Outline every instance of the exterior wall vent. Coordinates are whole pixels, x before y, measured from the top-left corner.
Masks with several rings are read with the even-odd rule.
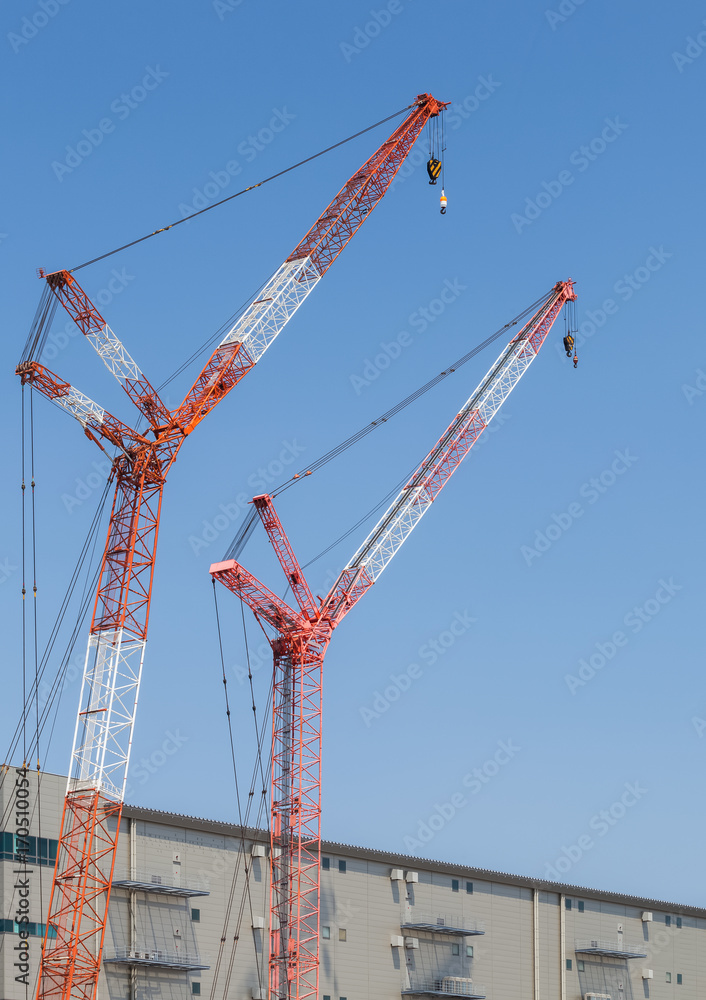
[[[417,872],[412,871],[408,871],[406,875],[406,883],[417,883],[419,880]]]
[[[654,978],[654,973],[652,969],[642,969],[642,980],[649,980]]]
[[[419,939],[412,937],[407,937],[404,939],[405,947],[408,949],[419,949]]]
[[[253,844],[251,854],[252,857],[265,857],[265,849],[264,845],[260,844]]]
[[[391,939],[390,942],[392,947],[404,947],[404,937],[397,935],[391,935]]]
[[[402,869],[392,869],[390,873],[390,880],[404,880],[404,874]]]
[[[264,917],[258,916],[254,916],[252,919],[252,929],[264,929],[265,925],[265,921]]]
[[[642,914],[642,918],[641,918],[643,922],[649,922],[653,921],[653,913],[648,911],[644,911]]]

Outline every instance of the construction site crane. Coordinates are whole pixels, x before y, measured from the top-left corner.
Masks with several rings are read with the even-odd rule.
[[[37,997],[94,1000],[100,970],[108,905],[148,627],[161,504],[167,475],[186,437],[259,360],[382,197],[427,122],[447,106],[423,93],[394,132],[347,182],[291,254],[227,332],[177,409],[170,410],[68,270],[42,275],[52,293],[70,315],[148,423],[143,432],[126,425],[52,372],[30,351],[16,370],[23,381],[78,418],[88,436],[102,448],[117,449],[111,465],[115,490],[89,636],[54,877],[42,953]]]
[[[294,597],[297,609],[281,599],[234,559],[211,565],[210,574],[251,608],[272,647],[274,660],[271,795],[269,1000],[302,1000],[318,997],[321,786],[322,671],[325,654],[335,628],[381,574],[536,357],[563,305],[576,299],[572,281],[558,282],[520,332],[513,338],[344,569],[325,598],[315,600],[268,494],[257,496],[252,500]]]

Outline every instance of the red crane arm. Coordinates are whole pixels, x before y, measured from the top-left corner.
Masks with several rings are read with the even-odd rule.
[[[272,546],[301,611],[306,618],[314,622],[318,617],[318,607],[294,553],[291,545],[273,505],[272,497],[268,495],[261,495],[253,498],[253,503],[259,515]]]
[[[55,296],[85,336],[92,344],[112,374],[118,379],[127,395],[154,427],[171,421],[171,413],[163,403],[156,391],[127,352],[74,276],[66,270],[61,270],[45,276],[47,283]]]
[[[209,571],[213,578],[218,581],[247,604],[259,619],[263,619],[280,632],[294,628],[299,629],[308,624],[306,620],[233,559],[223,562],[212,564]]]
[[[427,122],[447,106],[430,95],[422,94],[417,97],[410,113],[395,131],[347,182],[254,301],[245,311],[214,352],[174,415],[184,433],[189,433],[251,368],[256,364],[294,312],[327,270],[389,188],[391,182]]]
[[[24,385],[29,384],[40,393],[72,414],[82,425],[88,436],[94,439],[97,435],[126,453],[131,449],[149,444],[144,438],[91,400],[74,387],[61,379],[44,366],[36,362],[27,362],[18,366],[17,371]]]

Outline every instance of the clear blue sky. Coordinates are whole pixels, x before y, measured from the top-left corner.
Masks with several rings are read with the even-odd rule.
[[[324,837],[537,876],[556,870],[568,881],[702,905],[706,691],[703,678],[703,428],[706,411],[706,363],[702,311],[704,7],[693,0],[670,6],[604,0],[477,3],[258,3],[250,1],[97,4],[30,0],[2,9],[4,144],[2,407],[5,461],[0,609],[5,646],[2,728],[13,728],[20,708],[20,616],[19,385],[14,372],[40,292],[34,269],[68,267],[182,216],[182,206],[211,200],[219,177],[225,194],[257,181],[405,106],[422,90],[449,101],[445,216],[419,165],[387,195],[261,363],[186,444],[168,484],[134,756],[131,802],[225,820],[235,818],[208,565],[222,556],[240,519],[237,497],[263,491],[259,468],[302,467],[447,365],[563,278],[576,278],[582,338],[578,371],[560,354],[558,328],[509,402],[501,425],[466,462],[382,578],[335,634],[325,666]],[[168,234],[81,272],[82,281],[150,378],[158,383],[215,330],[283,260],[344,181],[385,137],[387,126],[294,173]],[[492,350],[282,500],[279,511],[304,562],[353,524],[424,454],[494,358]],[[100,454],[71,419],[38,398],[35,405],[40,633],[45,637],[97,503]],[[57,317],[55,370],[125,420],[134,415],[90,348]],[[221,596],[239,758],[248,773],[253,744],[237,604],[224,590]],[[45,767],[61,772],[67,766],[79,685],[66,690]],[[365,528],[311,568],[312,587],[319,592],[364,536]],[[366,365],[404,330],[412,341],[369,385],[360,385]],[[278,590],[281,582],[257,537],[242,558]],[[420,315],[449,283],[457,296],[425,330]],[[265,700],[268,663],[255,673],[257,701]],[[190,383],[186,374],[169,392],[174,405]]]

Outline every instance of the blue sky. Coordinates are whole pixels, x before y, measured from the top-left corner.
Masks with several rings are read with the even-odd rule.
[[[273,486],[376,416],[511,318],[561,278],[577,280],[580,366],[575,372],[561,352],[559,327],[508,403],[496,428],[462,466],[385,574],[335,634],[325,667],[324,837],[366,845],[703,905],[700,880],[706,752],[706,691],[703,680],[703,425],[706,412],[706,357],[699,293],[702,278],[704,7],[688,0],[672,7],[596,0],[552,2],[284,4],[241,0],[105,5],[40,0],[5,6],[2,13],[5,207],[0,225],[5,285],[2,390],[5,462],[0,610],[6,645],[2,728],[13,729],[20,707],[20,390],[14,371],[40,294],[35,268],[67,268],[181,217],[185,208],[247,186],[402,108],[423,90],[449,102],[445,218],[421,165],[409,166],[263,360],[186,443],[166,490],[150,635],[134,747],[131,802],[226,820],[235,816],[208,565],[222,557],[242,517],[242,499]],[[157,384],[229,317],[280,264],[345,180],[388,134],[386,126],[198,220],[82,271],[81,281],[150,378]],[[495,357],[492,349],[283,499],[278,508],[302,562],[312,558],[372,507],[427,451]],[[70,418],[35,400],[40,636],[45,638],[102,491],[102,456]],[[57,316],[50,367],[126,421],[135,417],[94,354]],[[254,750],[238,606],[225,590],[220,597],[239,759],[247,775]],[[76,679],[65,690],[44,767],[61,772],[67,767],[78,688]],[[365,527],[309,569],[312,587],[319,592],[362,540]],[[278,590],[280,581],[258,535],[242,560]],[[256,699],[265,701],[269,666],[252,621]],[[450,285],[455,297],[431,323],[422,312]],[[405,330],[407,345],[385,369],[374,361]],[[179,403],[193,368],[169,389],[169,404]]]

